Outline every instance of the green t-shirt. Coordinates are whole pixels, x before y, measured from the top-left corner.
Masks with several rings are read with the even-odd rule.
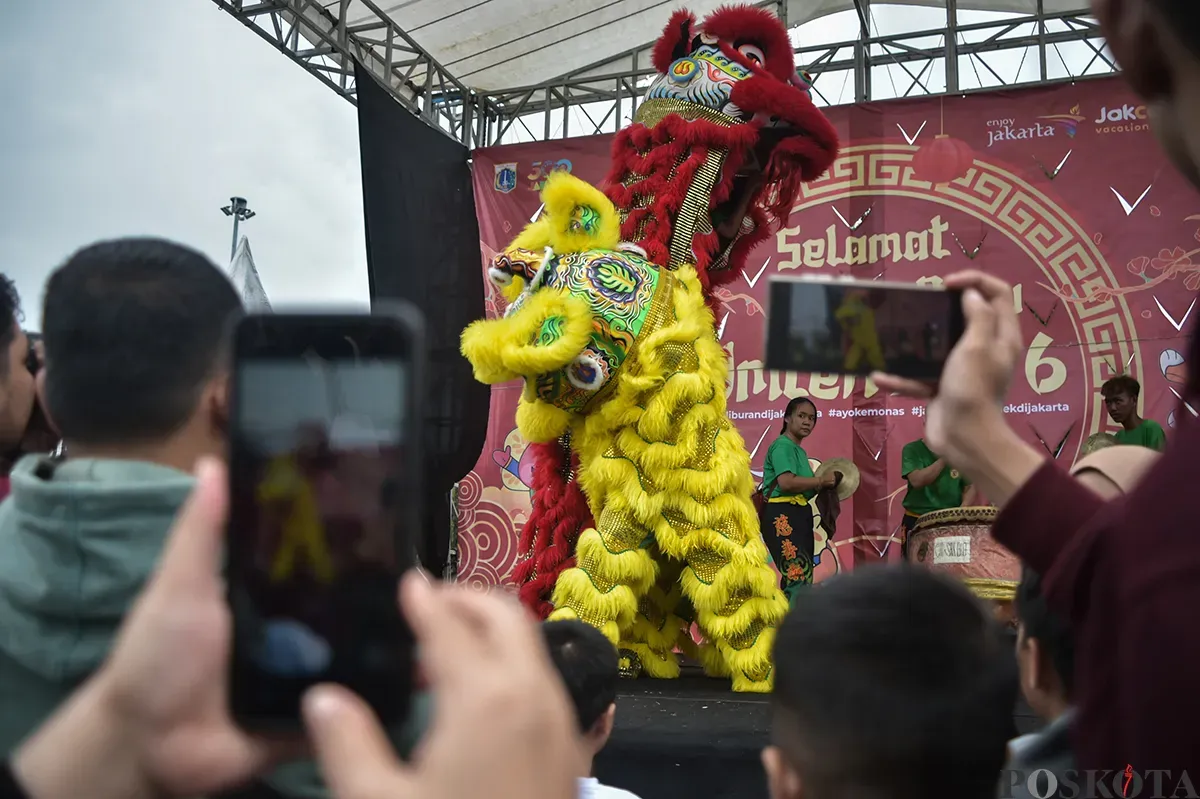
[[[768,450],[764,464],[763,485],[767,486],[774,482],[780,474],[790,473],[798,477],[812,478],[814,474],[805,450],[785,433],[775,440]],[[794,496],[795,494],[783,490],[776,484],[772,489],[769,499],[779,496]],[[801,494],[807,499],[814,497],[817,492],[813,490]]]
[[[939,510],[961,506],[965,491],[970,484],[958,471],[947,465],[932,483],[924,488],[915,488],[910,485],[903,501],[903,507],[912,514],[920,515]],[[909,475],[914,471],[928,467],[938,460],[938,456],[932,452],[922,439],[907,444],[902,451],[902,476],[907,480]]]
[[[1148,420],[1143,420],[1142,424],[1132,430],[1123,429],[1114,434],[1120,445],[1140,446],[1161,452],[1165,449],[1166,440],[1164,430],[1156,421]]]

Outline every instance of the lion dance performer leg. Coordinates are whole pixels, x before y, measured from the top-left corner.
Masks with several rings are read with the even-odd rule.
[[[699,25],[688,12],[676,12],[655,49],[656,78],[632,126],[617,136],[613,167],[603,193],[568,175],[554,175],[543,191],[544,212],[494,261],[490,273],[512,303],[503,319],[477,322],[463,333],[463,350],[482,382],[526,380],[516,424],[532,442],[569,442],[579,464],[557,457],[557,475],[534,500],[543,520],[561,506],[580,519],[582,506],[568,503],[582,489],[595,522],[580,532],[572,560],[562,555],[571,531],[542,524],[525,534],[532,556],[521,567],[531,605],[554,574],[553,617],[581,618],[604,631],[634,668],[657,678],[678,675],[675,648],[690,649],[684,627],[694,619],[711,645],[695,652],[710,673],[731,676],[735,690],[769,691],[772,683],[770,652],[775,627],[786,611],[750,499],[754,484],[744,442],[726,416],[726,355],[716,336],[713,312],[750,249],[785,219],[803,182],[821,176],[836,156],[837,135],[813,105],[795,68],[786,29],[769,13],[755,7],[722,8]]]

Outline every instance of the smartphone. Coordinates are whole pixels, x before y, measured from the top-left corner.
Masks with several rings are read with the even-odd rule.
[[[767,317],[766,367],[773,370],[803,372],[865,375],[877,371],[920,380],[937,380],[949,353],[964,330],[961,293],[936,286],[888,282],[839,279],[775,278],[770,282]]]
[[[244,316],[234,326],[229,449],[230,510],[227,532],[226,584],[234,625],[230,691],[232,714],[249,729],[298,727],[301,699],[308,687],[321,682],[340,683],[364,697],[385,724],[401,723],[408,714],[413,673],[413,638],[397,607],[397,579],[415,564],[415,536],[421,520],[420,391],[423,385],[424,349],[421,315],[410,306],[401,304],[365,314],[269,314]]]

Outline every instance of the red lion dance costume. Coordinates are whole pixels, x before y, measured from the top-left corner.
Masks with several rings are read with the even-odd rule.
[[[732,676],[735,690],[770,691],[769,644],[787,606],[776,586],[765,586],[758,559],[764,551],[749,497],[753,484],[743,442],[724,416],[724,354],[712,331],[712,313],[719,305],[718,289],[738,277],[750,251],[786,221],[803,182],[819,178],[837,157],[837,133],[811,101],[807,82],[797,74],[787,30],[773,14],[758,7],[722,7],[699,24],[690,11],[676,11],[654,48],[653,63],[658,72],[631,126],[618,133],[602,195],[570,178],[550,182],[544,195],[547,219],[535,223],[492,265],[492,276],[527,317],[545,285],[582,294],[581,281],[570,276],[572,257],[593,271],[603,265],[601,293],[628,283],[620,269],[671,283],[678,298],[667,322],[638,320],[638,346],[606,350],[612,357],[572,362],[571,385],[584,388],[579,363],[603,373],[591,389],[603,397],[588,405],[555,393],[548,378],[538,378],[493,351],[504,330],[464,332],[464,351],[485,383],[523,375],[543,402],[572,412],[571,421],[545,423],[525,414],[534,435],[533,507],[519,543],[526,556],[515,570],[522,601],[541,617],[579,617],[599,626],[621,647],[626,675],[677,676],[676,646],[698,657],[711,675]],[[710,455],[725,452],[738,461],[728,474],[712,476],[722,487],[709,496],[685,474],[675,487],[623,498],[598,464],[619,440],[629,451],[628,427],[645,397],[622,408],[602,382],[622,368],[630,380],[655,381],[639,358],[659,363],[654,347],[681,362],[695,360],[694,378],[714,387],[712,406],[721,418],[711,441],[699,447]],[[625,557],[604,534],[606,504],[626,502],[643,510],[661,499],[656,493],[671,494],[661,512],[681,538],[719,524],[697,522],[693,509],[728,501],[727,522],[744,529],[720,535],[738,537],[745,557],[725,557],[733,578],[704,578],[703,556],[676,554],[665,542],[676,534],[663,527],[653,543],[654,520],[647,518],[632,527],[651,530],[638,565],[612,585],[630,585],[636,608],[610,606],[611,585],[601,595],[583,596],[609,580],[597,577],[597,557]],[[539,342],[563,346],[571,313],[539,311],[558,326],[533,328]],[[635,474],[655,477],[663,451],[648,440]],[[717,646],[694,647],[683,630],[693,619]],[[608,414],[605,431],[580,419]],[[596,332],[590,354],[612,344]],[[534,374],[556,370],[546,356]],[[692,324],[673,345],[670,329],[680,329]],[[587,234],[590,250],[572,245]],[[715,581],[723,585],[719,593],[705,594]],[[609,309],[592,303],[599,319]]]

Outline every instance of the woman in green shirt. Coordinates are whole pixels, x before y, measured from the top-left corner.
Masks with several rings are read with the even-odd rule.
[[[835,486],[836,476],[831,474],[821,479],[815,477],[807,454],[801,443],[814,429],[817,419],[817,411],[813,402],[805,397],[792,398],[787,407],[780,436],[771,444],[765,459],[761,490],[764,497],[763,510],[760,520],[763,538],[781,574],[783,591],[793,601],[798,589],[812,583],[814,562],[813,514],[810,502],[820,489]]]

